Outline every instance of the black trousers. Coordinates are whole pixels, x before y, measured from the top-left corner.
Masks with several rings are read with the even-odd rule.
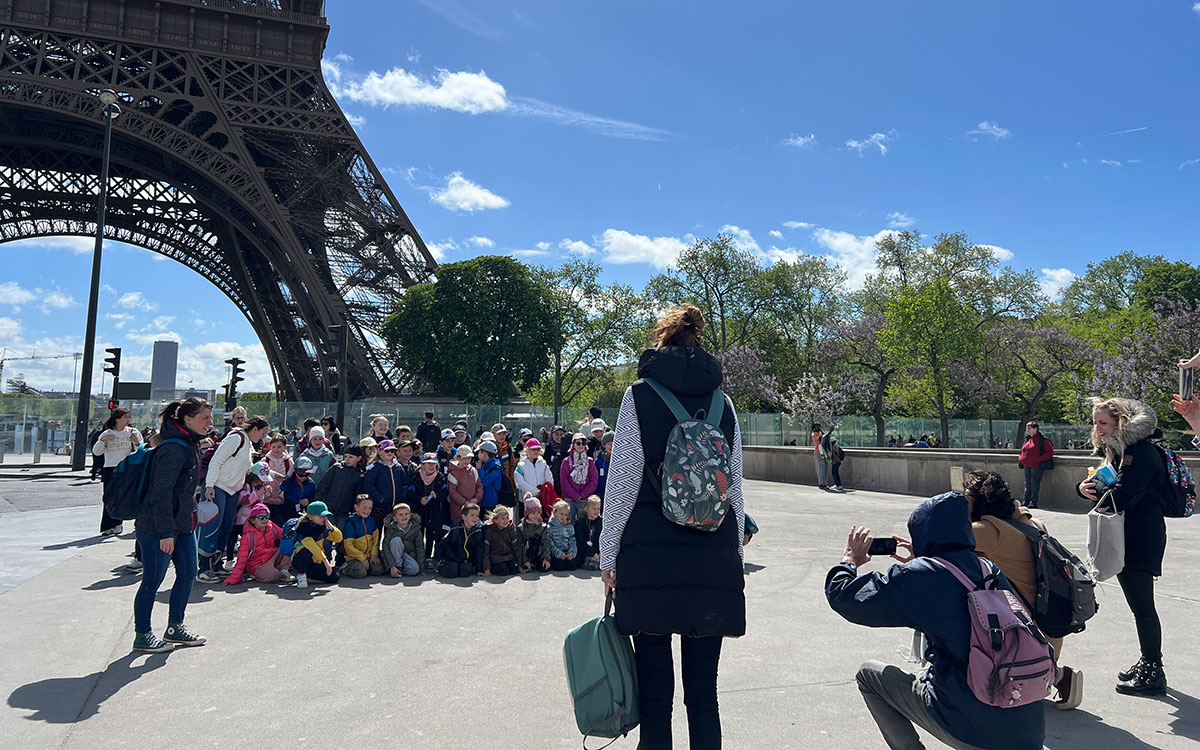
[[[638,750],[672,750],[671,719],[675,680],[670,635],[639,634],[634,636],[635,656],[638,671],[639,707],[641,722]],[[721,750],[721,733],[717,695],[717,675],[722,641],[721,637],[681,637],[682,678],[689,731],[689,747],[693,750]]]
[[[427,525],[424,529],[425,539],[425,549],[427,559],[437,559],[437,553],[440,553],[442,542],[445,536],[445,531],[442,525],[440,523]]]
[[[458,578],[475,576],[476,572],[474,564],[468,561],[459,562],[453,561],[442,562],[439,568],[440,574],[447,578]]]
[[[577,560],[575,559],[564,560],[556,557],[551,558],[551,569],[555,571],[572,571],[576,569]]]
[[[490,570],[493,576],[506,576],[513,575],[519,572],[518,567],[515,561],[499,561],[491,564]]]
[[[116,527],[122,524],[122,522],[111,517],[108,513],[106,508],[102,503],[102,517],[100,523],[100,531],[103,532]],[[106,467],[99,470],[100,477],[103,484],[106,486],[115,468],[115,467],[110,468]]]
[[[1154,575],[1145,572],[1127,570],[1120,573],[1117,577],[1128,605],[1134,617],[1142,657],[1148,661],[1159,662],[1162,658],[1162,627],[1154,604]]]
[[[335,569],[331,572],[327,572],[324,563],[315,561],[311,550],[297,546],[297,550],[292,559],[292,572],[296,574],[303,574],[313,579],[330,583],[336,583],[340,578],[339,572]]]

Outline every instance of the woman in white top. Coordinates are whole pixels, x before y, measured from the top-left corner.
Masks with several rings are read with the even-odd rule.
[[[113,410],[103,426],[103,430],[92,449],[93,454],[101,457],[101,477],[103,484],[107,484],[116,466],[141,445],[141,434],[131,426],[131,413],[128,408],[118,407]],[[100,536],[110,536],[122,533],[123,525],[121,521],[111,518],[102,505],[102,518],[100,524]]]

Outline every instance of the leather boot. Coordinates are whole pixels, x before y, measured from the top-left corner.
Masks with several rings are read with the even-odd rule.
[[[1165,674],[1161,662],[1145,662],[1140,669],[1130,680],[1119,682],[1115,689],[1120,693],[1128,695],[1151,696],[1165,696],[1167,684]]]
[[[1146,663],[1145,658],[1140,658],[1134,665],[1127,669],[1118,673],[1118,681],[1123,682],[1131,680]]]

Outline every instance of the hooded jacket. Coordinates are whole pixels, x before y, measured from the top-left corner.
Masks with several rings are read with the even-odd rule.
[[[363,479],[363,471],[357,466],[349,466],[343,462],[338,462],[331,467],[317,484],[314,499],[325,502],[329,510],[338,518],[343,518],[353,512],[353,506],[358,494],[362,491]]]
[[[534,497],[540,498],[541,486],[547,483],[553,483],[553,475],[550,467],[546,460],[540,456],[536,462],[532,461],[528,456],[524,456],[520,460],[513,474],[513,479],[517,496],[524,497],[525,493],[532,493]]]
[[[728,490],[732,513],[715,532],[700,532],[671,522],[663,515],[661,494],[646,477],[659,470],[665,456],[667,439],[678,420],[649,384],[640,379],[631,385],[623,399],[614,440],[612,465],[607,481],[601,548],[601,568],[619,573],[621,605],[616,609],[616,623],[623,634],[647,633],[698,636],[742,636],[746,631],[742,534],[745,507],[742,500],[740,435],[733,406],[727,397],[719,426],[732,448]],[[676,395],[685,409],[694,414],[711,406],[712,393],[723,383],[720,361],[699,347],[671,346],[644,352],[638,367],[638,378],[652,378]]]
[[[542,562],[550,560],[550,546],[547,534],[547,527],[544,523],[531,521],[526,517],[517,527],[519,543],[518,564],[523,565],[527,563],[540,570]]]
[[[487,561],[486,568],[490,569],[493,564],[499,562],[512,562],[517,563],[520,557],[520,539],[514,524],[510,522],[503,530],[489,521],[484,526],[484,535],[487,552]]]
[[[970,651],[970,619],[966,588],[948,571],[928,558],[939,557],[949,560],[977,584],[982,581],[966,497],[954,491],[923,502],[911,515],[908,526],[916,559],[902,565],[892,565],[887,571],[858,575],[856,565],[839,563],[827,575],[825,593],[832,608],[850,622],[873,627],[905,627],[924,632],[929,644],[925,656],[931,665],[921,677],[924,702],[937,722],[959,741],[986,750],[1041,750],[1045,734],[1043,705],[1039,702],[1013,708],[992,707],[977,700],[967,684],[967,664]],[[1000,586],[1012,588],[1001,572]]]
[[[1161,577],[1166,543],[1166,526],[1164,518],[1162,500],[1168,489],[1168,478],[1162,455],[1150,440],[1161,436],[1155,412],[1146,403],[1128,399],[1118,399],[1129,409],[1131,416],[1124,428],[1110,436],[1103,446],[1098,446],[1098,453],[1112,454],[1117,477],[1116,483],[1101,495],[1100,503],[1107,507],[1112,504],[1125,515],[1125,569],[1149,573]]]
[[[472,528],[467,529],[461,521],[453,525],[439,550],[440,562],[468,562],[472,564],[476,572],[482,572],[485,568],[486,544],[484,534],[484,524],[478,523]]]
[[[505,481],[501,461],[494,456],[486,462],[479,472],[482,489],[482,497],[480,504],[482,509],[489,510],[497,506],[501,489],[501,483]]]
[[[298,554],[301,548],[310,551],[314,563],[324,563],[327,559],[324,550],[324,543],[327,538],[333,545],[342,542],[343,535],[336,525],[330,526],[314,523],[306,515],[301,517],[295,527],[295,541],[297,549],[294,551]]]
[[[417,525],[421,525],[421,519],[424,519],[424,525],[433,528],[441,528],[445,523],[449,513],[448,508],[448,494],[446,477],[439,470],[433,474],[431,481],[427,484],[419,469],[412,477],[412,481],[408,490],[408,503],[414,513],[419,514]],[[433,496],[428,502],[424,502],[424,498]]]
[[[551,559],[559,559],[562,554],[566,553],[575,561],[578,557],[578,550],[576,542],[574,525],[570,522],[563,524],[558,519],[552,517],[548,526],[547,536],[549,540],[550,554]]]
[[[392,517],[387,520],[384,527],[381,553],[383,564],[386,569],[400,566],[391,550],[391,541],[398,537],[403,540],[404,552],[414,558],[423,572],[425,568],[426,558],[426,552],[424,536],[422,529],[422,520],[419,514],[413,513],[407,528],[401,529]]]
[[[366,470],[361,491],[371,496],[373,501],[373,514],[378,523],[383,523],[391,515],[392,509],[396,504],[406,501],[409,478],[407,468],[403,466],[397,458],[389,465],[380,460],[373,462]]]
[[[321,481],[334,464],[336,458],[333,452],[328,446],[323,444],[320,450],[316,450],[311,448],[307,448],[297,456],[297,460],[302,457],[307,457],[312,461],[313,467],[311,477],[314,482],[319,485]]]
[[[135,522],[135,529],[156,535],[161,539],[173,538],[177,535],[194,532],[195,491],[199,480],[199,454],[197,445],[203,437],[188,430],[180,420],[167,420],[159,435],[160,440],[153,452],[147,472],[145,496]],[[172,437],[186,442],[186,446],[173,442],[167,442]]]
[[[260,530],[248,519],[243,526],[236,562],[226,582],[232,585],[239,583],[247,572],[252,573],[261,566],[271,561],[278,550],[282,529],[270,520],[265,530]],[[259,503],[251,507],[251,516],[270,513],[267,505]]]
[[[451,463],[447,477],[450,523],[459,523],[461,519],[463,506],[469,503],[480,504],[483,494],[483,487],[478,470],[469,464],[463,468]]]

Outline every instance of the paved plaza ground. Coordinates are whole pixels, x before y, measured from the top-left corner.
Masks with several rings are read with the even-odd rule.
[[[102,541],[95,537],[99,486],[61,476],[38,479],[0,479],[0,654],[0,695],[7,696],[0,718],[3,748],[336,748],[369,747],[544,749],[580,747],[561,664],[562,634],[602,610],[602,586],[593,573],[454,583],[432,578],[418,582],[375,579],[307,590],[252,584],[229,588],[196,584],[187,623],[210,639],[207,646],[165,655],[132,655],[132,600],[139,578],[119,572],[133,546],[130,536]],[[834,495],[805,487],[747,482],[747,503],[763,531],[747,548],[748,635],[725,643],[719,684],[726,748],[884,748],[852,679],[863,659],[903,660],[910,633],[852,627],[831,612],[821,592],[825,573],[839,557],[849,524],[866,523],[882,534],[901,532],[916,499],[863,492]],[[1101,611],[1084,633],[1067,639],[1064,659],[1087,673],[1087,696],[1080,711],[1047,711],[1047,747],[1056,750],[1132,750],[1200,747],[1200,662],[1194,633],[1200,612],[1196,570],[1200,560],[1200,520],[1171,522],[1166,568],[1158,593],[1171,688],[1167,699],[1134,699],[1114,694],[1114,674],[1137,657],[1132,619],[1115,584],[1100,588]],[[1043,512],[1051,531],[1074,549],[1083,549],[1085,516]],[[677,747],[686,748],[681,693],[677,689]],[[159,633],[165,625],[168,576],[153,622]],[[635,748],[635,735],[613,747]]]

